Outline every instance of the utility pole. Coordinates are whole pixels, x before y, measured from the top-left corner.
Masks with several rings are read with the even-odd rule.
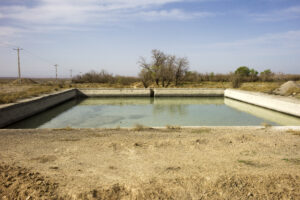
[[[72,81],[72,69],[70,69],[70,75]]]
[[[22,49],[18,48],[17,49],[13,49],[17,51],[18,59],[18,79],[20,85],[21,83],[21,76],[20,61],[20,50],[24,50],[21,48]]]
[[[55,81],[57,84],[57,79],[58,75],[57,71],[58,65],[57,64],[53,65],[55,66],[56,72],[56,81]]]

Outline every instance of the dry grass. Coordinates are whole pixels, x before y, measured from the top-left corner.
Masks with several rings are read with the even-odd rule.
[[[264,128],[271,128],[272,126],[272,125],[265,122],[264,122],[260,124],[262,125],[260,126],[264,126]]]
[[[191,132],[194,133],[199,134],[208,133],[212,131],[212,129],[208,128],[200,128],[198,129],[192,129]]]
[[[268,165],[264,164],[260,164],[260,163],[249,160],[238,160],[238,162],[251,167],[265,167]]]
[[[142,131],[152,129],[149,127],[145,126],[141,124],[136,124],[133,129],[135,131]]]
[[[62,88],[60,88],[56,86],[47,86],[33,85],[29,87],[24,86],[26,87],[18,86],[21,87],[21,91],[18,87],[14,92],[13,87],[15,86],[10,86],[10,88],[5,89],[5,87],[1,87],[0,94],[0,104],[10,103],[15,102],[18,100],[33,97],[38,96],[42,94],[49,93],[56,91],[57,91]]]
[[[287,159],[289,158],[283,158],[285,159],[281,159],[285,161],[293,164],[300,165],[300,159],[296,158],[291,158]]]
[[[291,133],[294,135],[300,136],[300,130],[289,130],[286,132]]]
[[[166,128],[170,130],[179,130],[182,128],[180,126],[166,125]]]
[[[247,83],[243,83],[241,87],[239,89],[243,90],[259,92],[270,93],[281,86],[284,83],[282,82],[245,82]]]

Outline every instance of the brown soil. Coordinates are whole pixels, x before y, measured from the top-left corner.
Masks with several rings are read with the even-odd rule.
[[[32,172],[26,168],[18,167],[14,167],[4,164],[0,164],[0,195],[1,199],[5,199],[9,200],[14,199],[56,199],[58,198],[57,191],[58,184],[52,183],[42,176],[37,172]]]
[[[269,128],[265,129],[243,128],[217,128],[183,129],[171,129],[109,130],[101,129],[19,130],[0,130],[0,199],[300,199],[300,137],[292,131],[282,131]]]

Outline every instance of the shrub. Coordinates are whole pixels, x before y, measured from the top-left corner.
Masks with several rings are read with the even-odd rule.
[[[250,69],[249,68],[245,66],[243,66],[239,67],[238,69],[236,69],[235,73],[236,75],[240,75],[242,77],[248,77],[250,73]]]
[[[234,88],[239,88],[242,84],[242,77],[238,74],[233,74],[231,78],[232,86]]]

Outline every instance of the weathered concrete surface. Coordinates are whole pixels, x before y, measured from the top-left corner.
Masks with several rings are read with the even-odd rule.
[[[258,117],[264,119],[268,121],[271,121],[283,126],[290,126],[292,125],[296,126],[300,126],[300,118],[291,115],[283,114],[285,113],[275,111],[268,109],[263,108],[259,106],[255,106],[255,105],[243,102],[228,98],[224,98],[224,103],[228,106],[241,111]]]
[[[287,97],[278,96],[265,94],[262,93],[245,91],[233,89],[226,89],[225,92],[225,97],[226,97],[244,102],[259,106],[273,110],[291,115],[295,116],[300,117],[300,101]]]
[[[64,102],[77,96],[77,90],[75,89],[72,89],[68,90],[64,90],[66,91],[59,92],[52,94],[45,95],[38,97],[27,99],[16,103],[1,105],[0,108],[0,128],[2,128],[13,123],[26,118],[43,111],[48,109],[56,105]]]
[[[151,90],[149,89],[136,89],[126,88],[123,88],[119,89],[77,89],[79,90],[79,94],[83,96],[94,97],[150,97],[151,93]]]
[[[160,88],[158,89],[154,89],[154,96],[157,97],[220,97],[224,96],[224,89],[205,89],[187,88],[176,88],[164,89]]]

